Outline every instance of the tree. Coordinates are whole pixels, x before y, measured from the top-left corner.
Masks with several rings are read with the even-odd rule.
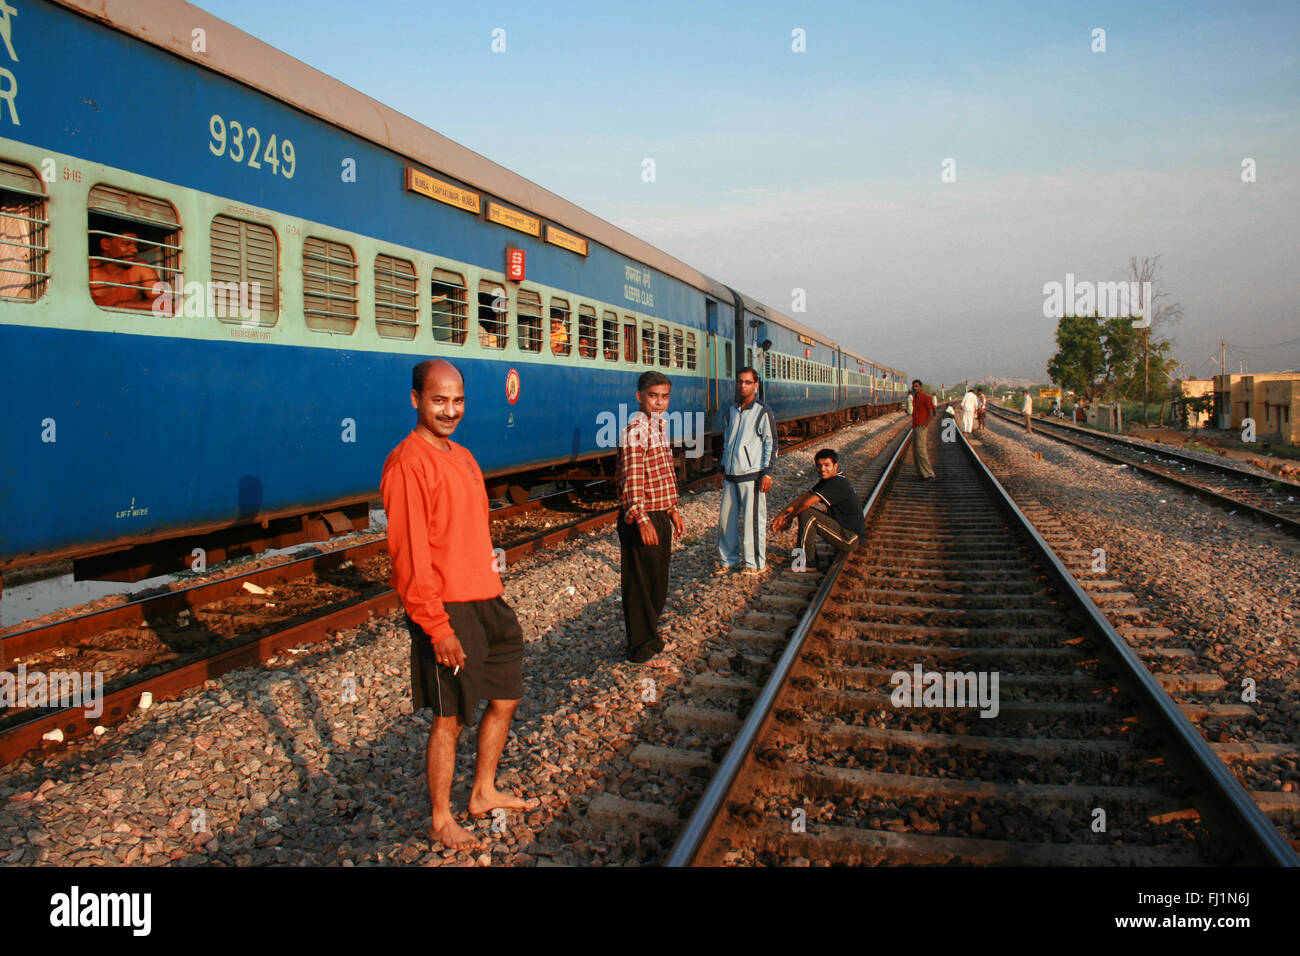
[[[1047,368],[1048,374],[1054,383],[1074,390],[1090,403],[1098,397],[1107,369],[1106,353],[1103,348],[1099,323],[1095,318],[1068,315],[1059,320],[1056,335],[1058,350],[1049,362]]]
[[[1151,339],[1153,333],[1159,334],[1162,328],[1178,321],[1184,316],[1180,303],[1168,301],[1168,294],[1159,275],[1160,255],[1153,257],[1144,257],[1141,261],[1131,256],[1128,267],[1128,279],[1138,287],[1141,305],[1145,307],[1143,313],[1147,320],[1141,330],[1143,337],[1142,386],[1143,398],[1142,420],[1145,425],[1152,378],[1159,383],[1159,390],[1167,395],[1170,374],[1174,363],[1170,359],[1167,369],[1163,360],[1173,342],[1162,339],[1157,344],[1157,364],[1153,370],[1151,363]]]
[[[1173,341],[1151,336],[1183,316],[1180,304],[1167,302],[1168,295],[1159,276],[1159,257],[1129,260],[1128,280],[1137,284],[1138,298],[1133,304],[1144,320],[1135,315],[1103,319],[1099,316],[1066,316],[1058,322],[1057,337],[1058,350],[1048,364],[1048,372],[1054,383],[1074,390],[1086,401],[1142,395],[1145,401],[1151,398],[1163,400],[1169,397],[1169,382],[1177,363],[1169,354]]]

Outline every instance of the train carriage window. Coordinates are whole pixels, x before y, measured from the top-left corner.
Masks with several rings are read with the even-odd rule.
[[[641,336],[641,360],[643,364],[650,365],[654,365],[655,361],[655,335],[653,323],[647,321],[642,323]]]
[[[663,367],[670,367],[670,345],[669,332],[668,327],[660,324],[658,334],[658,355],[659,365]]]
[[[214,316],[222,321],[245,324],[255,319],[258,326],[272,326],[277,321],[279,312],[278,285],[278,243],[275,233],[267,226],[217,215],[212,221],[210,230],[212,295]]]
[[[625,316],[623,329],[624,335],[624,358],[630,364],[635,364],[637,360],[637,329],[635,321],[631,316]]]
[[[571,312],[568,300],[551,297],[550,303],[550,340],[552,354],[558,356],[568,356],[571,352]]]
[[[349,334],[355,330],[358,312],[356,256],[352,248],[346,244],[317,237],[305,237],[303,247],[303,311],[306,325],[313,330]]]
[[[463,345],[467,337],[467,317],[468,313],[467,290],[464,278],[460,274],[436,268],[432,275],[431,289],[432,295],[432,331],[435,342],[458,346]]]
[[[690,370],[695,370],[697,366],[697,359],[696,336],[694,332],[689,332],[686,336],[686,367]]]
[[[517,294],[517,304],[516,308],[517,318],[518,342],[520,350],[537,353],[542,351],[542,299],[540,294],[530,290],[520,289]]]
[[[49,248],[46,200],[40,178],[27,167],[0,161],[0,297],[34,301],[44,294],[50,275],[45,268]]]
[[[418,329],[419,319],[417,282],[414,264],[410,261],[380,254],[375,257],[375,319],[377,332],[382,337],[412,341]]]
[[[763,352],[763,379],[768,380],[773,377],[773,362],[771,352]]]
[[[733,375],[733,343],[729,341],[725,343],[725,370],[724,375],[727,380],[731,379]]]
[[[166,287],[181,275],[180,219],[170,202],[129,192],[103,184],[93,187],[87,198],[90,290],[93,301],[101,307],[156,311],[171,316],[181,303]],[[206,303],[197,311],[206,312]]]
[[[685,367],[684,333],[678,329],[674,329],[672,334],[673,344],[672,367],[681,369]]]
[[[481,346],[491,349],[504,349],[508,342],[508,301],[506,291],[500,283],[485,280],[479,282],[478,300],[479,340]]]
[[[581,357],[590,359],[596,357],[597,351],[597,326],[596,313],[593,307],[581,304],[579,310],[578,335],[578,350]]]
[[[602,347],[603,357],[607,360],[616,362],[619,357],[619,322],[616,313],[610,312],[604,312],[602,318]]]

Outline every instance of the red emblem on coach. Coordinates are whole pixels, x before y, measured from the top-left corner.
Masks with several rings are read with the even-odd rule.
[[[512,368],[507,372],[506,383],[506,393],[509,404],[515,404],[519,396],[521,387],[520,376],[516,369]]]
[[[506,272],[508,281],[523,281],[526,276],[526,263],[525,250],[516,248],[507,248],[506,253]]]

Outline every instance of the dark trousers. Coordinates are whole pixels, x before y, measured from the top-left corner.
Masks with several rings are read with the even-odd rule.
[[[814,532],[838,551],[848,552],[858,545],[859,537],[856,532],[845,529],[828,514],[813,508],[808,508],[798,513],[797,547],[803,550],[805,559],[810,567],[814,564],[815,555],[814,551],[815,543],[810,540]]]
[[[647,661],[663,650],[664,643],[657,633],[657,623],[666,601],[672,538],[672,523],[666,511],[649,512],[650,519],[657,533],[659,545],[651,547],[642,543],[638,523],[628,523],[620,512],[618,527],[621,556],[622,603],[627,637],[627,660],[635,662]]]

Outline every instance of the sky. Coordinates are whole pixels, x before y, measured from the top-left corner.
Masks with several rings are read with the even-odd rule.
[[[1184,318],[1153,333],[1170,340],[1188,378],[1217,373],[1221,342],[1227,342],[1229,372],[1300,368],[1300,316],[1295,305],[1300,254],[1300,5],[1293,2],[908,3],[822,2],[482,2],[474,4],[377,0],[363,7],[337,0],[201,0],[201,8],[439,132],[862,354],[936,384],[1003,376],[1045,381],[1057,320],[1044,315],[1045,284],[1121,280],[1130,259],[1159,256],[1165,301],[1182,305]],[[794,313],[796,290],[803,290],[807,313]]]

